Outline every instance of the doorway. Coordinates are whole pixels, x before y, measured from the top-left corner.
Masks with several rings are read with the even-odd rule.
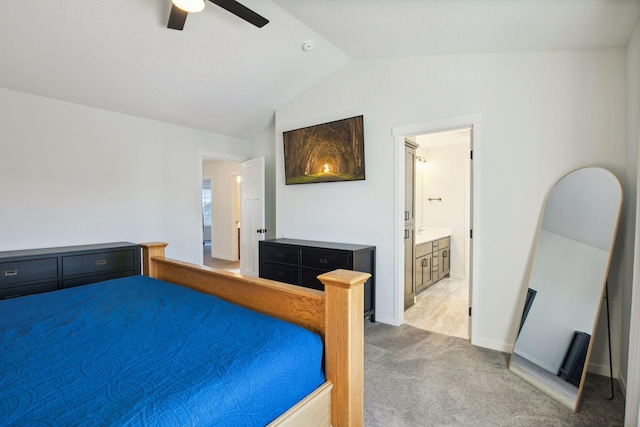
[[[203,219],[203,264],[210,267],[223,269],[240,273],[240,216],[241,212],[240,203],[241,162],[213,159],[203,159],[202,164],[203,186],[202,193]]]
[[[473,149],[470,154],[479,150],[481,146],[481,132],[482,116],[478,114],[470,114],[392,128],[394,139],[395,179],[394,190],[395,219],[394,232],[394,320],[398,326],[405,322],[404,301],[404,271],[403,267],[405,262],[404,239],[404,217],[402,208],[405,204],[404,184],[405,174],[405,139],[416,136],[466,128],[471,128],[472,141],[471,145]],[[480,288],[478,277],[479,268],[477,258],[473,256],[478,240],[478,233],[473,233],[473,229],[479,227],[480,219],[475,211],[474,205],[474,185],[478,184],[477,174],[479,169],[478,156],[474,156],[473,161],[469,161],[469,176],[468,227],[469,239],[467,260],[468,264],[466,269],[468,278],[468,336],[474,344],[474,330],[476,326],[477,313],[476,304]]]
[[[415,255],[411,261],[415,271],[415,304],[405,311],[405,323],[432,332],[468,339],[469,275],[470,218],[471,214],[470,180],[472,128],[468,126],[463,128],[418,135],[412,138],[417,148],[413,167],[415,171],[413,180],[415,213]]]
[[[205,252],[208,248],[204,244],[203,253],[203,264],[217,268],[221,268],[246,275],[258,276],[259,254],[259,241],[264,239],[267,234],[265,212],[265,158],[261,157],[248,159],[234,155],[200,152],[201,180],[211,177],[211,239],[210,252]],[[204,219],[203,217],[201,245],[204,241]]]

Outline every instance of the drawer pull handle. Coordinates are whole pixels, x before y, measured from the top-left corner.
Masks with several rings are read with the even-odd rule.
[[[276,255],[276,257],[283,258],[284,254],[281,252],[277,252]]]
[[[12,270],[4,271],[4,276],[7,277],[13,276],[17,276],[19,272],[19,270],[15,269],[17,270]]]
[[[327,264],[328,262],[329,261],[325,258],[320,258],[319,261],[319,263],[323,264]]]
[[[95,263],[97,265],[107,265],[107,260],[105,259],[101,259],[103,260],[96,260]]]

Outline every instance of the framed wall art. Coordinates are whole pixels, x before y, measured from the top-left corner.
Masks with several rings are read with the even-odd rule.
[[[283,132],[285,176],[286,184],[299,184],[344,181],[365,180],[363,115],[358,116]]]

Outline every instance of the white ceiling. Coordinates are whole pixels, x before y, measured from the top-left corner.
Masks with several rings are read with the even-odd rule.
[[[183,32],[166,29],[171,0],[109,0],[93,1],[71,0],[1,0],[0,5],[0,87],[247,139],[257,134],[271,123],[276,109],[353,59],[444,54],[613,47],[624,47],[640,14],[640,0],[240,0],[247,6],[272,21],[260,30],[209,2],[202,13],[189,15]],[[315,48],[307,53],[301,49],[306,40],[314,41]]]
[[[366,58],[495,52],[621,47],[625,46],[638,19],[640,4],[639,0],[273,0],[302,22],[330,39],[334,45],[353,58]]]

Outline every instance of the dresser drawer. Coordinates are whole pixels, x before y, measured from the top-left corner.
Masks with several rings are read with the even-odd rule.
[[[439,249],[442,249],[450,246],[450,237],[445,238],[441,239],[438,241],[439,245]]]
[[[415,257],[418,258],[426,255],[431,253],[432,251],[432,242],[426,242],[428,243],[423,243],[416,246],[415,251]]]
[[[313,269],[302,268],[302,286],[313,289],[324,291],[324,286],[321,281],[316,277],[324,272]]]
[[[128,271],[124,271],[95,275],[77,277],[64,280],[62,284],[62,288],[67,288],[79,286],[114,279],[132,276],[136,274],[134,270],[130,270]]]
[[[63,277],[85,274],[98,274],[113,271],[134,269],[135,261],[135,255],[133,250],[125,250],[121,251],[105,252],[84,255],[66,256],[62,258],[62,263]]]
[[[351,269],[351,253],[347,252],[310,249],[302,249],[302,267],[308,267],[315,268],[327,271],[338,269]]]
[[[260,270],[259,274],[261,278],[264,278],[290,284],[298,285],[298,266],[293,266],[274,263],[262,262],[260,265]]]
[[[54,291],[58,289],[58,285],[57,280],[48,282],[30,285],[14,287],[5,288],[5,287],[0,288],[0,299],[12,298],[22,296],[39,293]]]
[[[260,245],[260,260],[271,262],[285,263],[295,265],[299,265],[299,249],[294,247],[289,247],[281,245],[276,246],[266,245]]]
[[[25,282],[42,281],[50,279],[57,279],[58,270],[56,258],[45,258],[47,259],[26,260],[22,261],[6,262],[0,263],[0,288],[19,286]]]

